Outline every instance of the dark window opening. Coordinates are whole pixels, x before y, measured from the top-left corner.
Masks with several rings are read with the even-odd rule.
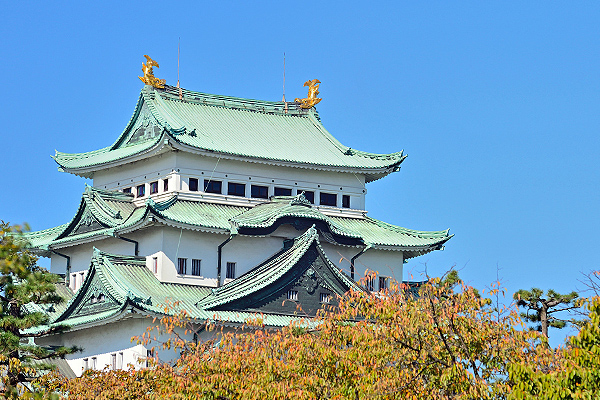
[[[314,204],[314,192],[312,191],[304,191],[304,195],[307,200],[312,204]]]
[[[163,182],[163,191],[166,192],[168,191],[169,187],[169,181],[168,179],[164,179]]]
[[[198,187],[199,187],[198,183],[198,179],[196,178],[189,178],[189,190],[192,191],[198,191]]]
[[[245,184],[242,184],[230,182],[228,184],[228,195],[231,195],[244,197],[245,195]]]
[[[342,207],[345,208],[350,208],[350,196],[348,195],[343,195],[342,198]]]
[[[269,187],[265,186],[252,185],[251,188],[251,197],[254,198],[268,198],[268,188]]]
[[[337,206],[337,196],[336,194],[320,192],[320,205],[333,206]]]
[[[236,263],[234,262],[227,262],[226,273],[226,279],[235,279],[236,271]]]
[[[380,276],[379,279],[379,291],[386,291],[388,288],[388,282],[389,278],[387,277]]]
[[[132,192],[132,188],[125,188],[121,191],[123,191],[123,193],[130,193]]]
[[[178,258],[178,274],[183,275],[185,275],[187,272],[187,259],[183,258]]]
[[[196,276],[200,276],[201,274],[201,260],[199,259],[192,259],[192,275]]]
[[[274,190],[274,195],[277,196],[291,196],[292,194],[292,189],[287,188],[275,187]]]
[[[153,194],[158,193],[158,181],[155,181],[150,183],[150,194]]]
[[[145,196],[145,185],[141,185],[137,186],[137,197],[141,197]]]
[[[205,190],[203,190],[207,193],[214,193],[221,194],[222,192],[222,181],[205,180],[204,183]]]

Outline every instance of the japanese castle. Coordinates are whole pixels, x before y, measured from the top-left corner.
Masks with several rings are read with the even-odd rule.
[[[215,321],[230,330],[261,313],[264,325],[276,328],[315,314],[320,307],[336,303],[336,298],[354,287],[374,291],[385,290],[393,279],[401,282],[405,260],[442,248],[451,236],[447,230],[430,232],[407,229],[368,217],[365,208],[366,185],[397,171],[406,157],[403,153],[373,154],[345,147],[325,129],[314,105],[320,100],[312,80],[308,98],[289,102],[272,102],[201,93],[166,85],[154,77],[150,68],[130,121],[112,145],[98,150],[74,154],[57,152],[54,158],[60,170],[93,180],[93,186],[86,186],[79,207],[71,221],[59,226],[26,234],[32,248],[38,255],[51,258],[51,272],[66,276],[58,291],[67,301],[44,311],[50,314],[50,324],[71,326],[69,331],[36,339],[40,343],[83,347],[83,352],[67,356],[68,367],[78,376],[86,369],[123,369],[129,364],[142,365],[150,351],[130,339],[141,334],[152,324],[152,317],[165,315],[165,304],[176,302],[194,319]],[[176,354],[158,354],[162,361],[174,358]],[[364,278],[367,271],[377,271],[377,277]]]

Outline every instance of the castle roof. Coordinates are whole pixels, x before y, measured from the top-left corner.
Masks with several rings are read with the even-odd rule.
[[[146,85],[141,91],[133,116],[124,131],[111,146],[90,152],[71,154],[56,151],[54,158],[61,170],[89,178],[93,177],[94,171],[128,163],[175,149],[206,156],[234,159],[251,162],[313,169],[360,173],[365,175],[367,182],[378,179],[396,170],[405,157],[402,151],[389,154],[376,154],[355,150],[343,145],[324,128],[315,109],[302,109],[295,103],[271,102],[208,94],[183,90],[181,100],[178,88],[167,86],[162,90]]]
[[[350,289],[362,290],[355,282],[340,271],[329,261],[320,246],[316,228],[310,228],[289,245],[247,273],[217,289],[200,286],[160,282],[146,266],[145,258],[111,254],[94,249],[89,271],[80,289],[56,310],[41,310],[39,305],[29,304],[26,311],[46,311],[50,317],[49,325],[33,328],[37,332],[43,332],[53,325],[66,325],[75,330],[108,323],[137,314],[158,316],[175,314],[180,310],[184,310],[190,318],[202,321],[241,324],[256,318],[256,313],[262,311],[259,306],[279,302],[275,300],[284,293],[288,286],[305,282],[307,276],[325,288],[340,296]],[[295,316],[296,312],[272,313],[267,312],[260,314],[264,325],[279,327],[305,318]],[[318,260],[313,255],[316,251]]]
[[[144,205],[137,207],[133,204],[133,195],[86,186],[78,211],[71,222],[53,228],[24,234],[32,249],[47,257],[51,251],[79,243],[91,242],[131,232],[153,224],[161,224],[185,229],[233,235],[267,235],[283,224],[291,224],[299,229],[305,229],[313,224],[328,241],[351,246],[365,245],[386,250],[403,251],[405,260],[440,248],[452,237],[448,230],[438,231],[420,231],[403,228],[364,216],[353,218],[325,215],[314,206],[306,201],[302,195],[276,197],[267,202],[251,207],[179,199],[177,195],[159,203],[149,199]]]

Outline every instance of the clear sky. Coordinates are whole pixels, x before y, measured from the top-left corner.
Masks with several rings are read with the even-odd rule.
[[[509,293],[534,286],[568,292],[582,287],[580,273],[599,268],[598,253],[600,170],[598,163],[600,148],[600,4],[596,2],[426,2],[183,2],[0,2],[0,77],[4,94],[0,98],[2,154],[0,158],[0,218],[13,223],[29,222],[34,231],[68,222],[77,210],[85,179],[57,171],[53,151],[84,152],[111,145],[127,124],[143,84],[138,78],[144,53],[161,63],[154,75],[175,86],[177,79],[177,42],[181,38],[180,85],[190,90],[268,100],[282,99],[283,52],[286,56],[286,99],[305,96],[304,80],[319,78],[322,101],[317,107],[325,127],[343,143],[355,149],[383,153],[404,150],[408,155],[400,172],[368,185],[367,207],[370,216],[410,228],[424,230],[450,229],[455,235],[443,250],[407,262],[404,277],[418,279],[426,267],[432,276],[456,266],[465,280],[481,289],[496,279],[497,269]]]

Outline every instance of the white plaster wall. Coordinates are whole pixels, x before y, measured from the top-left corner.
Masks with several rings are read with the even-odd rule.
[[[136,369],[146,367],[147,351],[153,347],[159,362],[171,363],[178,359],[180,350],[160,348],[160,343],[167,339],[169,335],[159,336],[157,342],[153,342],[143,345],[130,340],[134,337],[141,336],[149,327],[158,325],[158,322],[152,323],[152,317],[134,316],[135,317],[123,319],[113,323],[94,327],[36,339],[36,343],[40,345],[78,346],[84,351],[66,356],[66,360],[75,374],[79,377],[84,372],[85,360],[88,359],[88,368],[91,368],[92,358],[96,358],[96,370],[112,369],[112,354],[117,355],[117,364],[119,364],[119,353],[123,354],[123,361],[121,365],[117,365],[117,369],[127,369],[131,363]],[[217,339],[221,333],[221,329],[210,331],[202,330],[196,339],[201,342]],[[192,333],[178,329],[179,336],[191,342],[194,338]],[[233,328],[224,328],[223,332],[230,332]]]
[[[96,247],[104,251],[116,254],[133,254],[134,248],[133,244],[114,238],[108,237],[105,239],[96,241],[58,249],[56,251],[71,257],[71,272],[83,271],[89,269],[91,257],[93,253],[93,247]],[[51,256],[51,272],[59,274],[64,274],[66,270],[66,259],[53,253]]]
[[[95,247],[105,252],[122,255],[135,255],[135,247],[134,243],[111,237],[104,239],[95,241],[57,249],[60,253],[71,257],[71,272],[85,271],[89,268],[94,246]],[[162,248],[162,229],[150,228],[126,234],[122,236],[139,242],[139,255],[144,256],[150,254]],[[53,253],[51,256],[51,272],[59,274],[64,274],[66,269],[66,258]]]
[[[182,152],[169,152],[129,164],[95,172],[94,177],[94,186],[99,188],[118,191],[131,187],[134,194],[137,185],[146,185],[146,193],[145,197],[149,197],[149,182],[159,180],[159,194],[164,192],[162,183],[162,179],[169,179],[169,191],[189,191],[188,182],[190,177],[198,178],[201,190],[205,179],[220,180],[223,184],[223,194],[226,194],[228,181],[246,184],[246,197],[250,197],[251,184],[269,186],[269,196],[274,195],[274,186],[292,189],[293,196],[305,190],[315,191],[315,204],[319,202],[320,191],[337,194],[337,207],[342,207],[342,195],[350,195],[350,208],[364,210],[366,189],[364,175],[357,174],[274,166],[270,165],[208,157]]]
[[[391,251],[385,250],[369,249],[355,260],[355,280],[359,281],[364,278],[367,271],[376,271],[378,276],[388,277],[399,282],[403,280],[403,253],[400,251]],[[322,246],[327,256],[336,266],[342,270],[349,276],[351,267],[350,260],[362,249],[341,246],[337,246],[327,243],[322,243]],[[378,291],[378,280],[376,280],[374,289]]]
[[[172,152],[168,152],[153,157],[128,164],[94,172],[93,183],[94,187],[105,189],[120,190],[127,187],[131,187],[141,183],[153,181],[158,178],[161,179],[174,170],[176,163],[176,154]],[[163,188],[159,187],[159,190]]]
[[[222,279],[224,280],[226,276],[226,268],[227,262],[236,262],[236,278],[240,276],[264,261],[283,248],[283,239],[280,237],[268,236],[270,237],[258,237],[236,236],[228,244],[223,247],[222,256]]]
[[[148,257],[148,263],[150,268],[151,258],[157,256],[159,263],[159,272],[157,276],[161,281],[188,284],[205,284],[211,286],[216,285],[218,258],[218,246],[227,239],[227,235],[163,227],[163,242],[162,253],[157,252]],[[240,276],[282,248],[283,242],[282,238],[276,237],[247,237],[238,235],[223,247],[222,254],[222,280],[225,279],[227,262],[236,262],[236,276]],[[177,269],[177,258],[187,258],[187,275],[179,275]],[[201,259],[201,277],[192,276],[192,259]]]
[[[246,184],[247,197],[250,197],[250,184],[256,184],[266,186],[270,186],[269,195],[273,195],[273,186],[291,188],[294,195],[304,190],[315,191],[315,200],[318,204],[318,195],[320,191],[338,194],[338,207],[341,207],[342,194],[347,194],[351,196],[351,208],[358,209],[364,209],[364,197],[366,192],[364,175],[326,171],[321,171],[299,168],[283,167],[247,162],[206,157],[181,152],[177,154],[177,172],[181,174],[182,190],[187,190],[187,180],[190,176],[199,178],[201,187],[204,179],[210,178],[222,181],[224,193],[226,193],[228,182],[242,183]]]

